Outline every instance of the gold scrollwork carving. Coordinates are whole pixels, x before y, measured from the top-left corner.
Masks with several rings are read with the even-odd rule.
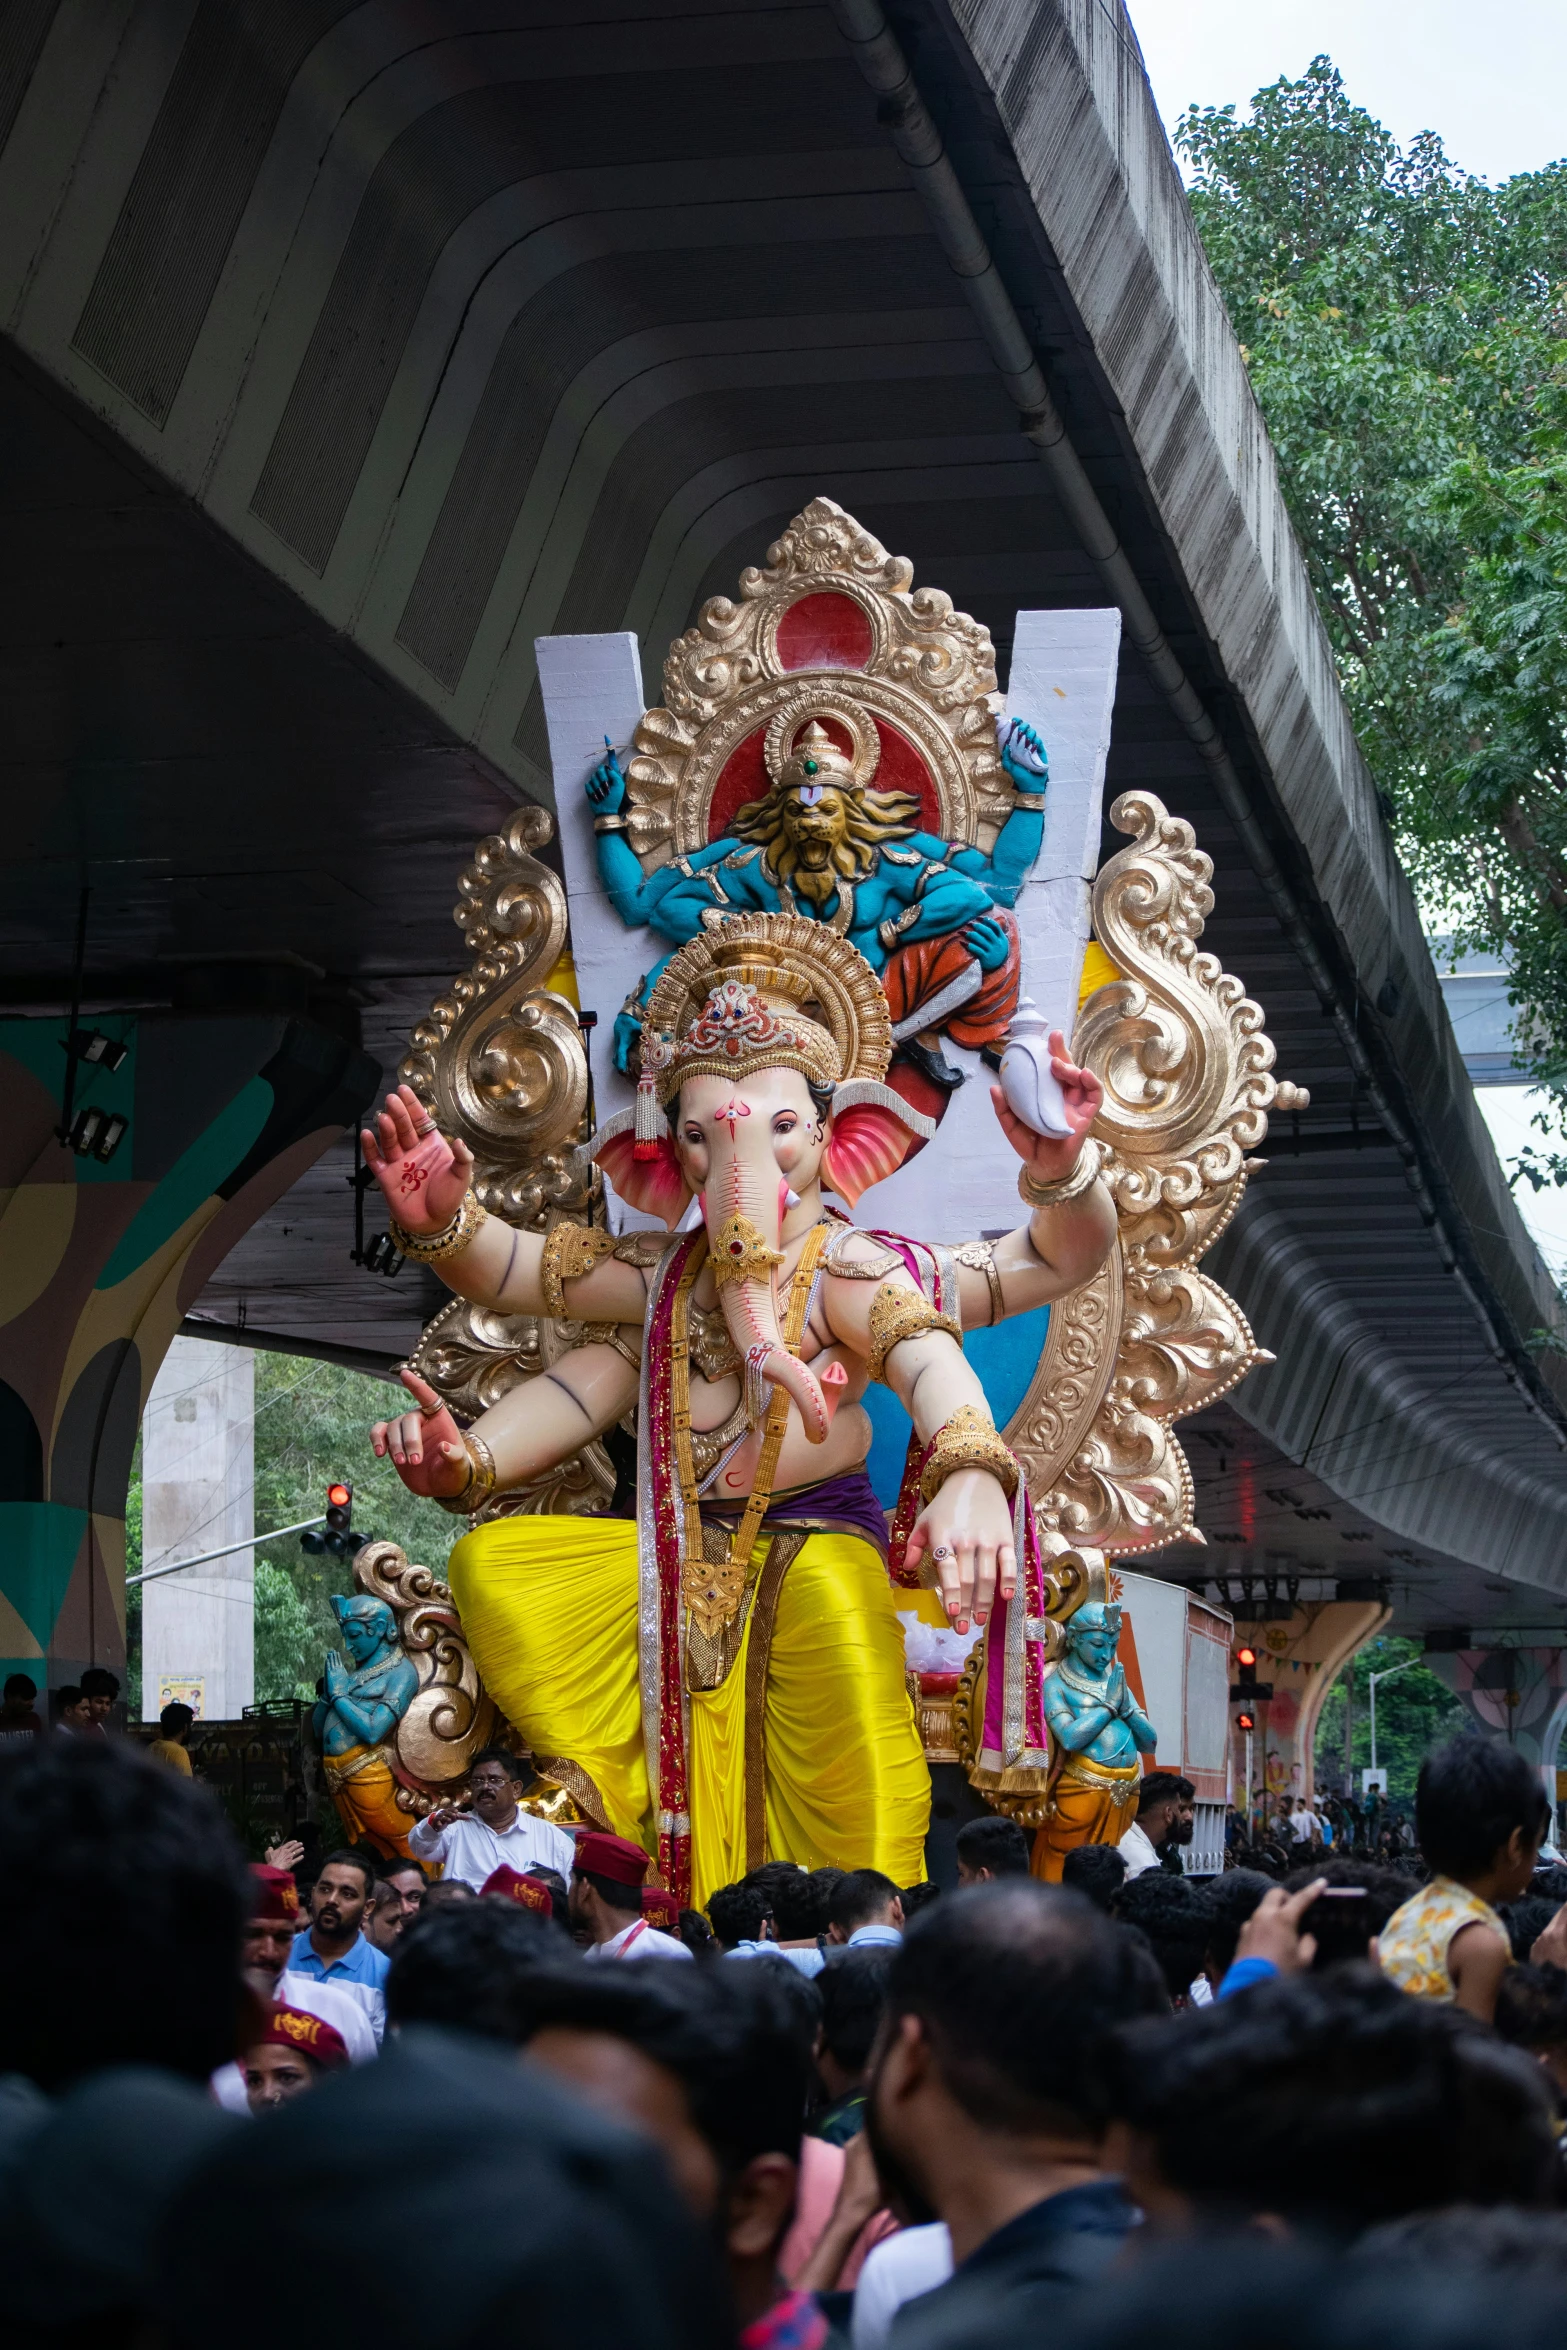
[[[1250,1369],[1268,1361],[1239,1307],[1195,1265],[1235,1214],[1247,1179],[1247,1155],[1265,1136],[1271,1107],[1303,1108],[1310,1096],[1276,1080],[1261,1009],[1198,943],[1213,902],[1211,860],[1197,849],[1192,828],[1145,791],[1118,797],[1110,815],[1133,843],[1105,863],[1094,885],[1094,932],[1118,973],[1082,1004],[1073,1051],[1105,1084],[1105,1102],[1093,1132],[1106,1148],[1102,1174],[1116,1205],[1121,1239],[1113,1269],[1056,1307],[1039,1372],[1008,1437],[1028,1463],[1044,1535],[1120,1555],[1203,1539],[1193,1526],[1194,1484],[1172,1422],[1229,1392]]]
[[[352,1565],[358,1590],[390,1606],[396,1617],[400,1644],[416,1668],[419,1685],[385,1751],[397,1783],[396,1806],[411,1815],[422,1815],[465,1773],[474,1754],[492,1737],[496,1723],[495,1705],[482,1688],[464,1637],[449,1587],[428,1568],[412,1563],[399,1545],[388,1541],[371,1541],[360,1548]]]
[[[530,853],[550,840],[554,824],[545,810],[519,810],[504,832],[484,839],[460,879],[456,921],[476,959],[415,1028],[398,1078],[414,1090],[446,1135],[465,1141],[475,1157],[474,1191],[486,1209],[520,1225],[536,1224],[551,1208],[585,1210],[591,1191],[574,1146],[584,1137],[589,1068],[574,1004],[545,984],[557,969],[566,945],[566,901],[559,879]]]
[[[921,751],[933,779],[944,837],[990,848],[1014,800],[995,745],[996,673],[990,633],[935,588],[912,589],[912,566],[886,549],[830,499],[817,498],[770,547],[766,566],[742,573],[739,600],[711,598],[695,626],[671,646],[664,668],[664,704],[639,721],[628,771],[628,832],[633,847],[647,869],[705,846],[713,792],[731,752],[759,727],[779,737],[810,715],[840,713],[852,736],[873,736],[878,717]],[[866,617],[870,650],[863,669],[787,671],[777,647],[780,622],[803,596],[824,593],[847,596]]]

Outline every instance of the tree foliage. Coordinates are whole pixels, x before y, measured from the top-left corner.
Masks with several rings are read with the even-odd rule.
[[[1370,1766],[1369,1675],[1409,1663],[1414,1667],[1378,1689],[1378,1764],[1389,1771],[1389,1796],[1397,1801],[1412,1802],[1420,1764],[1429,1751],[1465,1726],[1463,1705],[1422,1661],[1419,1642],[1385,1635],[1368,1643],[1338,1676],[1323,1702],[1313,1740],[1318,1787],[1334,1784],[1345,1759],[1346,1687],[1353,1689],[1351,1722],[1353,1784],[1358,1794],[1360,1770]]]
[[[1195,170],[1192,204],[1277,452],[1282,483],[1363,750],[1431,927],[1454,930],[1458,945],[1505,951],[1512,965],[1516,1036],[1555,1101],[1547,1129],[1559,1131],[1567,1074],[1567,162],[1492,187],[1456,168],[1430,132],[1405,148],[1347,96],[1339,71],[1320,55],[1301,78],[1259,90],[1244,121],[1234,107],[1189,109],[1176,138]],[[1567,1158],[1551,1150],[1522,1167],[1531,1180],[1567,1181]]]
[[[345,1368],[304,1359],[259,1352],[255,1359],[254,1508],[257,1528],[291,1524],[323,1509],[326,1485],[342,1477],[354,1486],[354,1528],[401,1544],[411,1558],[440,1572],[462,1525],[436,1506],[406,1493],[390,1461],[375,1461],[369,1441],[370,1424],[396,1410],[404,1391]],[[353,1589],[352,1563],[325,1554],[314,1558],[301,1551],[297,1535],[255,1546],[255,1694],[257,1701],[313,1696],[325,1654],[340,1643],[330,1597]],[[141,1694],[140,1587],[127,1595],[128,1699],[138,1714]],[[133,1573],[141,1565],[142,1491],[138,1442],[127,1510],[127,1570]]]

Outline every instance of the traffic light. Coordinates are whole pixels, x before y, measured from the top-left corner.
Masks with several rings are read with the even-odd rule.
[[[340,1557],[351,1557],[369,1538],[352,1527],[353,1487],[345,1481],[338,1480],[329,1484],[326,1491],[325,1531],[309,1528],[300,1535],[300,1547],[310,1555],[319,1555],[329,1552]]]
[[[1273,1690],[1272,1683],[1259,1683],[1257,1679],[1257,1651],[1245,1644],[1235,1651],[1235,1663],[1239,1679],[1230,1687],[1230,1702],[1244,1705],[1248,1710],[1238,1718],[1238,1727],[1251,1730],[1256,1724],[1255,1705],[1272,1698]]]

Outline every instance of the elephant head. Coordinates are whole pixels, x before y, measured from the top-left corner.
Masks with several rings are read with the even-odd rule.
[[[831,1030],[799,1009],[811,985],[779,955],[779,928],[805,935],[797,956],[822,953],[823,926],[775,915],[723,924],[718,939],[698,941],[681,953],[697,963],[696,947],[706,948],[705,981],[688,1027],[661,1035],[650,1018],[661,1006],[656,992],[644,1036],[642,1084],[664,1113],[653,1136],[647,1111],[624,1113],[594,1137],[593,1154],[622,1197],[674,1227],[694,1195],[701,1204],[722,1311],[754,1394],[761,1380],[788,1392],[813,1443],[825,1439],[836,1398],[783,1344],[777,1283],[788,1218],[792,1232],[821,1218],[823,1185],[853,1204],[870,1184],[892,1172],[933,1125],[878,1080],[887,1056],[869,1010],[850,1040],[871,1028],[874,1041],[846,1054]],[[847,943],[826,933],[836,965],[851,955],[872,986],[886,1031],[885,999],[870,969]],[[766,923],[767,961],[759,965],[749,934]],[[721,933],[732,929],[744,936],[750,958],[735,968],[740,941],[726,946]],[[818,990],[832,1011],[839,998],[822,980]]]

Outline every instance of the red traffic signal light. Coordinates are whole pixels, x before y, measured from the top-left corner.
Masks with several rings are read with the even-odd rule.
[[[1257,1661],[1256,1651],[1248,1646],[1243,1646],[1236,1651],[1236,1664],[1244,1669],[1249,1668],[1254,1669]]]
[[[329,1508],[336,1509],[351,1508],[352,1498],[352,1487],[343,1483],[333,1483],[327,1487],[327,1499]]]
[[[1252,1732],[1255,1728],[1255,1716],[1251,1712],[1243,1710],[1236,1717],[1237,1727],[1244,1732]]]

